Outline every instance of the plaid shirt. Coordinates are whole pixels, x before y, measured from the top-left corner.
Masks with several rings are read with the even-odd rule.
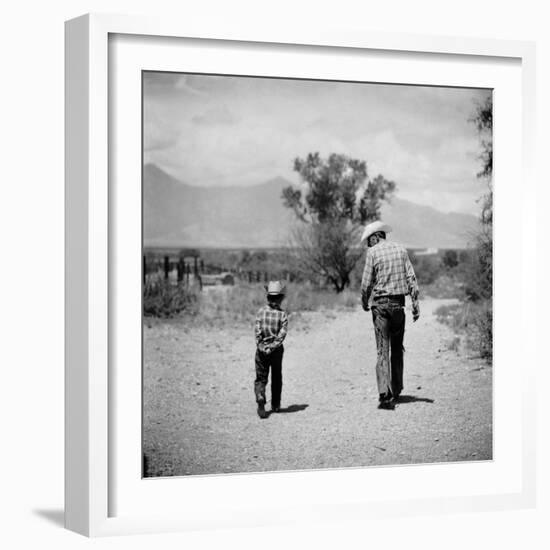
[[[259,310],[256,317],[255,326],[255,336],[257,347],[262,351],[268,349],[272,351],[282,345],[287,333],[288,317],[286,312],[281,309],[278,305],[268,303]]]
[[[371,296],[375,298],[391,295],[411,295],[414,309],[418,307],[418,296],[419,290],[415,274],[406,249],[397,243],[382,240],[367,250],[366,260],[361,287],[363,303],[367,306]]]

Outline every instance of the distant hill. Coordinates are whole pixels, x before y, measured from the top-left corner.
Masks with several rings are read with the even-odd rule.
[[[288,229],[295,222],[293,213],[282,205],[281,196],[282,188],[292,184],[279,176],[262,184],[251,186],[219,187],[198,187],[189,185],[172,177],[155,165],[149,164],[144,167],[143,195],[144,223],[144,246],[184,247],[275,247],[288,245]],[[395,228],[391,237],[409,247],[461,248],[466,247],[477,224],[475,216],[444,212],[397,198],[383,208],[383,219]]]
[[[472,237],[478,228],[478,221],[476,217],[471,215],[458,213],[445,213],[431,207],[396,198],[391,203],[382,206],[382,217],[393,229],[392,238],[411,248],[464,248],[472,246]]]

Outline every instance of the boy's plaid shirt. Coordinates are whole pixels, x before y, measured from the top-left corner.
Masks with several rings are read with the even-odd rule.
[[[287,334],[288,316],[278,305],[267,304],[258,311],[255,322],[255,336],[257,347],[263,352],[267,346],[271,351],[281,346]]]
[[[406,249],[397,243],[382,240],[372,247],[368,248],[361,286],[363,303],[367,305],[371,296],[375,298],[390,295],[411,295],[414,308],[418,306],[418,295],[419,291],[416,277]]]

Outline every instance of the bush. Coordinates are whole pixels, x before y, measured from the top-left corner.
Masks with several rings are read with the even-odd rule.
[[[437,254],[424,255],[410,254],[410,257],[419,285],[426,285],[434,283],[441,274],[442,274],[443,270],[441,259],[439,255]]]
[[[493,253],[492,232],[486,228],[477,237],[477,245],[473,253],[464,268],[465,292],[468,299],[472,301],[484,301],[492,299],[492,276],[493,264],[492,259]]]
[[[492,304],[489,300],[485,302],[480,303],[473,313],[472,317],[472,327],[474,330],[469,331],[469,338],[471,347],[477,351],[484,360],[492,361],[493,347],[493,325]]]
[[[444,251],[442,258],[442,262],[445,268],[452,269],[456,267],[459,263],[458,254],[456,250],[452,249],[449,249]]]
[[[173,285],[170,281],[164,280],[159,281],[148,281],[145,285],[143,291],[143,310],[144,316],[150,316],[166,318],[173,317],[182,312],[193,310],[197,302],[197,294],[193,291],[187,288],[183,284]]]
[[[492,304],[490,300],[480,302],[465,302],[458,304],[453,304],[440,306],[435,312],[438,321],[449,326],[456,334],[464,335],[467,343],[470,348],[479,354],[479,356],[489,362],[492,362],[492,346],[493,340],[492,321]]]
[[[258,283],[252,284],[243,283],[233,286],[219,286],[207,287],[201,292],[195,292],[182,286],[178,287],[163,282],[146,285],[144,295],[144,315],[165,318],[180,316],[184,320],[189,314],[193,316],[193,323],[205,323],[211,326],[223,325],[229,323],[234,326],[250,326],[259,308],[266,304],[266,296],[263,284]],[[348,309],[359,307],[360,302],[359,292],[346,290],[338,294],[331,290],[321,288],[308,283],[287,285],[287,295],[282,307],[290,314],[297,314],[310,311]]]

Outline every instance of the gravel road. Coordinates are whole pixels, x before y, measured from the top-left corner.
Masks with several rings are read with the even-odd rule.
[[[375,371],[376,351],[371,316],[360,309],[306,313],[291,319],[285,347],[281,412],[263,420],[257,416],[253,392],[254,368],[254,345],[252,323],[250,328],[207,328],[176,321],[153,324],[144,328],[144,446],[146,476],[160,476],[330,468],[492,459],[492,368],[478,359],[447,348],[453,336],[448,327],[438,323],[434,315],[434,309],[450,300],[425,299],[421,303],[422,316],[416,324],[408,313],[405,337],[405,369],[402,401],[394,411],[378,410]]]

